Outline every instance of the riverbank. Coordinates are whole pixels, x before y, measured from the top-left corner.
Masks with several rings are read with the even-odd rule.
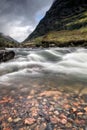
[[[56,31],[52,31],[43,36],[36,38],[25,43],[22,43],[21,46],[24,47],[33,47],[31,48],[37,47],[41,47],[45,48],[52,47],[87,47],[87,29],[83,27],[84,28],[82,28],[78,30],[79,29],[72,30],[68,30]]]

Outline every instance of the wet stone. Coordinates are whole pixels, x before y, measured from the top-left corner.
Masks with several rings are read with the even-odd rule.
[[[60,122],[64,125],[68,122],[67,121],[66,119],[62,119]]]
[[[76,120],[76,115],[74,114],[68,114],[68,116],[67,117],[74,120],[75,118]]]
[[[44,108],[42,107],[44,106],[40,104],[38,107],[40,109]]]
[[[45,129],[46,130],[54,130],[54,125],[52,123],[48,123]]]
[[[45,116],[44,112],[40,111],[38,112],[39,116],[44,117],[45,117]]]
[[[87,94],[83,94],[85,95],[82,95],[82,97],[87,104]]]
[[[40,130],[45,130],[46,128],[46,123],[42,123],[40,126]]]
[[[51,105],[49,111],[54,111],[54,107],[52,106]]]
[[[51,101],[50,103],[51,105],[55,105],[55,102]]]
[[[47,102],[47,99],[43,99],[43,102]]]
[[[8,119],[9,124],[10,123],[14,120],[10,117]]]
[[[54,113],[57,117],[59,114],[59,112],[58,111],[54,111]]]
[[[52,117],[50,117],[50,119],[53,124],[57,124],[60,120],[58,117],[54,116]]]
[[[55,94],[56,99],[55,97],[54,99],[54,92],[51,92],[53,91],[47,93],[47,91],[44,93],[43,91],[42,95],[45,94],[45,96],[40,96],[40,97],[35,95],[34,94],[32,98],[28,98],[28,95],[24,96],[20,95],[16,97],[12,97],[13,100],[11,102],[11,98],[6,99],[8,98],[2,98],[0,101],[0,121],[3,121],[3,123],[1,123],[1,127],[2,127],[5,129],[7,127],[11,130],[16,130],[14,129],[21,130],[79,130],[82,128],[86,129],[85,128],[87,123],[87,104],[79,97],[78,99],[74,99],[73,93],[72,95],[63,93],[62,92],[61,96]],[[38,94],[40,95],[40,93]],[[29,96],[31,96],[30,94]],[[37,98],[39,97],[39,99]],[[65,104],[65,108],[64,106]],[[7,128],[6,130],[8,130]]]
[[[27,118],[24,120],[24,124],[27,125],[31,125],[37,121],[33,118]]]
[[[13,121],[16,123],[22,120],[20,119],[22,118],[15,118]]]
[[[67,122],[65,126],[68,128],[71,128],[72,126],[72,124],[68,122],[68,124]]]
[[[44,117],[47,122],[50,122],[50,117],[47,115]]]

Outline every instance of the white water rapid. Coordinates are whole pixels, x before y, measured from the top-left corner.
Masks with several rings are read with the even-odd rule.
[[[15,48],[11,50],[14,50],[16,54],[15,59],[12,60],[7,62],[3,63],[0,64],[0,82],[1,84],[6,83],[10,83],[10,81],[12,81],[20,79],[23,81],[24,80],[27,78],[32,77],[40,77],[44,75],[45,77],[48,73],[48,75],[57,75],[55,76],[59,75],[71,77],[77,78],[81,80],[87,80],[87,49],[81,48],[58,48],[40,49],[21,49],[23,48],[15,49]]]

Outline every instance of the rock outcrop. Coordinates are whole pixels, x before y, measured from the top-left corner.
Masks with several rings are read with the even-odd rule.
[[[0,63],[3,62],[5,62],[14,58],[15,54],[15,52],[13,51],[0,50]]]

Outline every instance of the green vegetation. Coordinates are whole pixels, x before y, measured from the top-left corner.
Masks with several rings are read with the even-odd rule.
[[[43,37],[40,37],[36,38],[31,41],[24,43],[20,44],[24,47],[38,47],[42,46],[42,43]]]
[[[70,45],[75,46],[79,46],[77,45],[82,46],[87,46],[87,27],[81,27],[83,28],[73,30],[69,30],[55,31],[50,32],[44,36],[43,37],[39,37],[31,41],[31,43],[27,43],[23,45],[27,47],[29,46],[30,47],[41,47],[39,46],[48,47],[53,45],[51,44],[55,44],[52,46],[70,46],[68,45],[72,46]]]
[[[35,47],[39,47],[44,46],[42,47],[57,46],[87,46],[87,11],[83,11],[83,12],[78,13],[71,16],[66,17],[60,20],[61,19],[56,19],[54,23],[54,26],[51,26],[54,28],[53,31],[51,31],[42,36],[37,36],[39,37],[35,38],[27,43],[24,44],[24,47],[26,44],[28,48],[28,46]],[[57,28],[61,28],[59,29],[55,29],[55,27]]]
[[[66,44],[68,44],[72,43],[72,45],[75,44],[73,45],[78,44],[82,44],[87,45],[87,11],[86,11],[84,12],[83,12],[77,15],[71,16],[73,17],[65,18],[62,22],[63,24],[65,29],[60,31],[54,31],[50,32],[44,36],[42,42],[47,43],[45,42],[50,43],[56,43],[54,44],[58,46],[59,44],[61,47],[62,43],[63,45]]]
[[[78,29],[82,27],[83,27],[87,26],[87,11],[84,12],[79,14],[66,19],[63,21],[65,24],[65,28],[69,30]]]
[[[18,44],[14,42],[16,41],[12,41],[8,39],[1,35],[0,36],[0,47],[16,47],[17,45]]]
[[[48,33],[45,37],[44,35],[42,42],[47,43],[45,42],[49,43],[47,42],[51,43],[55,43],[57,45],[71,43],[78,43],[76,44],[81,43],[85,43],[86,42],[87,44],[87,28],[82,28],[78,30],[71,30],[73,31],[67,30],[52,32]]]

